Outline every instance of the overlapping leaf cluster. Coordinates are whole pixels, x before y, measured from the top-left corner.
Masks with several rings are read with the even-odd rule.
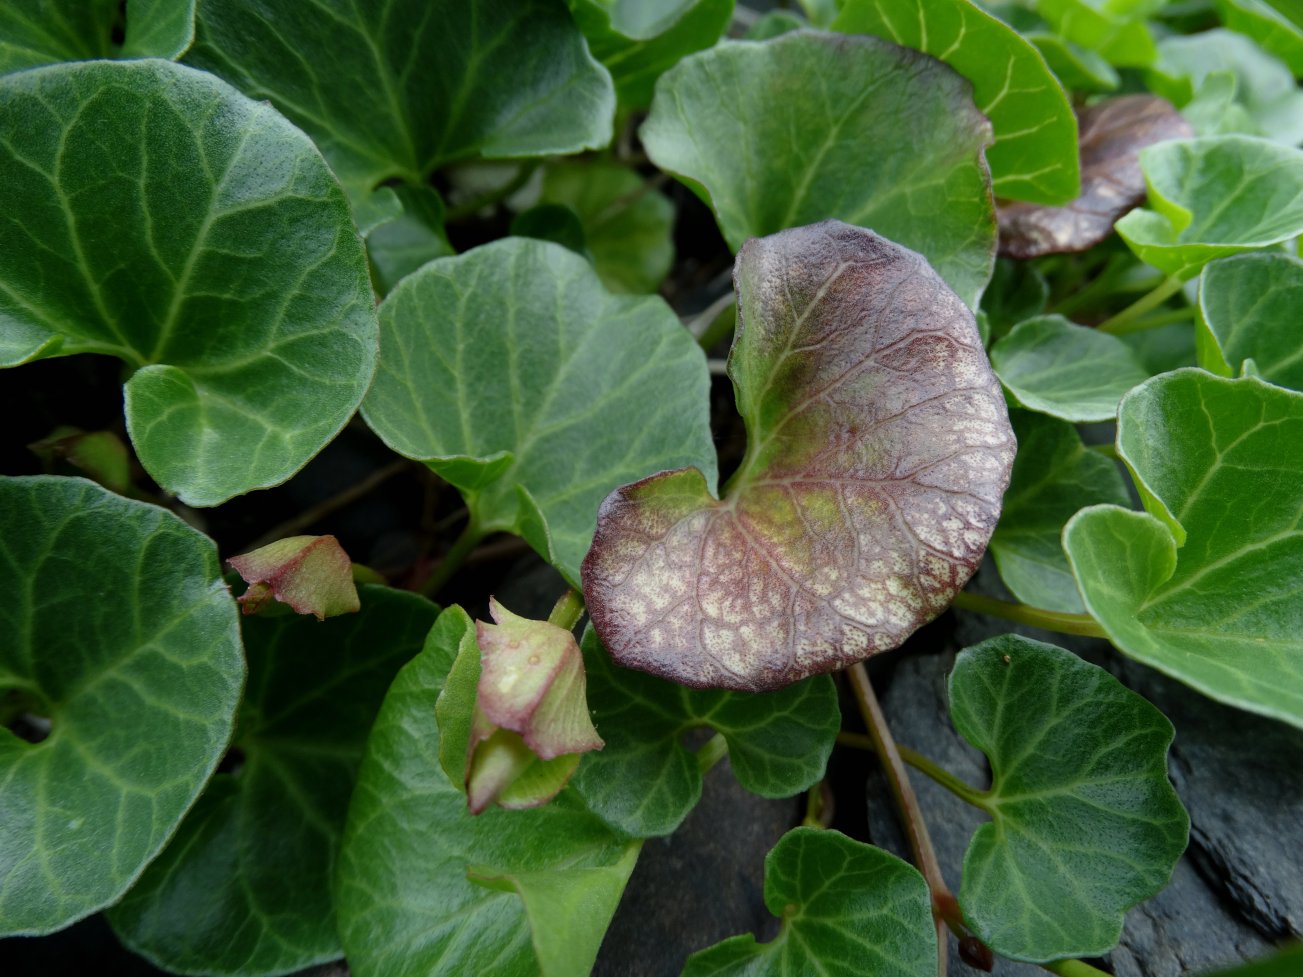
[[[288,480],[357,414],[395,452],[427,466],[462,495],[467,521],[446,565],[492,532],[517,534],[588,598],[593,621],[582,638],[591,716],[604,748],[567,761],[544,807],[469,814],[464,773],[478,628],[468,613],[385,587],[362,587],[360,612],[330,619],[238,617],[210,540],[164,510],[73,478],[0,479],[0,743],[0,932],[47,934],[102,908],[123,942],[168,971],[262,977],[346,956],[357,975],[587,974],[643,844],[681,824],[722,756],[745,789],[787,798],[819,784],[841,723],[830,670],[895,645],[944,608],[990,547],[1019,619],[1105,633],[1117,649],[1218,699],[1303,727],[1303,362],[1296,328],[1303,285],[1302,26],[1275,0],[1222,0],[1197,28],[1162,0],[818,1],[757,22],[729,0],[127,0],[9,0],[0,15],[0,367],[83,353],[122,361],[125,430],[144,472],[183,504],[205,507]],[[1171,724],[1107,673],[1055,647],[1007,635],[961,653],[949,686],[953,725],[990,760],[991,785],[956,788],[991,817],[969,844],[954,925],[1008,958],[1039,962],[1108,952],[1128,907],[1160,890],[1184,847],[1189,822],[1164,773]],[[935,892],[914,867],[837,831],[791,831],[766,859],[765,902],[783,924],[770,944],[742,935],[693,954],[684,974],[936,973]],[[706,353],[657,290],[675,271],[674,219],[695,194],[737,258],[738,335],[727,367],[751,443],[738,471],[719,494]]]

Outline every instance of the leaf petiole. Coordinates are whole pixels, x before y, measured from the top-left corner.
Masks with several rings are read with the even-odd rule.
[[[1183,283],[1178,276],[1170,276],[1162,281],[1153,289],[1119,312],[1095,326],[1099,331],[1116,335],[1122,335],[1151,328],[1137,321],[1148,312],[1159,307],[1169,298],[1181,290]]]
[[[436,595],[449,581],[484,535],[475,519],[471,518],[443,558],[435,567],[421,588],[422,594],[428,597]]]
[[[568,631],[573,630],[583,615],[585,610],[584,602],[581,594],[573,589],[569,589],[559,598],[549,615],[547,623],[561,628]]]
[[[1077,959],[1067,959],[1040,964],[1043,969],[1060,977],[1111,977],[1106,972]]]
[[[711,769],[728,754],[728,742],[722,733],[716,733],[695,752],[700,772],[704,774]]]
[[[1001,618],[1020,624],[1068,634],[1080,635],[1107,639],[1109,634],[1089,615],[1054,611],[1002,600],[967,591],[963,591],[955,595],[952,606],[959,609]]]
[[[896,744],[903,762],[923,773],[931,779],[967,803],[990,813],[990,809],[984,793],[970,786],[926,756],[904,745]],[[875,748],[873,741],[869,736],[847,731],[840,731],[837,736],[837,743],[871,751]]]

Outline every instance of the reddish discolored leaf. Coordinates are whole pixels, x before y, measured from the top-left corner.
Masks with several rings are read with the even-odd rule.
[[[245,614],[255,613],[272,598],[289,605],[297,614],[314,614],[318,619],[358,611],[360,603],[353,577],[351,560],[333,535],[318,536],[303,535],[283,539],[226,561],[251,586],[239,600]]]
[[[1082,194],[1073,202],[1059,208],[1018,202],[999,207],[999,254],[1023,260],[1046,254],[1084,251],[1096,245],[1111,234],[1116,220],[1145,200],[1146,186],[1139,162],[1139,150],[1158,142],[1194,136],[1194,130],[1171,104],[1152,95],[1131,95],[1104,101],[1081,110],[1078,115],[1082,182]]]
[[[583,565],[584,592],[595,629],[617,662],[694,686],[760,691],[847,665],[897,645],[946,606],[978,565],[997,520],[1015,449],[1003,396],[983,352],[972,314],[920,255],[855,226],[828,221],[746,242],[734,266],[740,319],[728,366],[749,438],[747,455],[720,502],[711,497],[703,475],[692,468],[663,473],[618,489],[602,503],[594,544]]]

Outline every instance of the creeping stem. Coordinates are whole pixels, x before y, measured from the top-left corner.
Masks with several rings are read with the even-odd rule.
[[[1104,638],[1109,637],[1102,627],[1089,615],[1054,611],[1006,601],[963,590],[954,597],[953,606],[960,609],[997,617],[1017,623],[1067,634]]]
[[[903,762],[875,694],[863,663],[856,663],[845,671],[889,782],[917,864],[930,889],[933,915],[938,929],[938,976],[945,977],[947,967],[948,942],[945,937],[945,928],[949,927],[960,939],[968,935],[957,899],[944,880],[923,816]]]

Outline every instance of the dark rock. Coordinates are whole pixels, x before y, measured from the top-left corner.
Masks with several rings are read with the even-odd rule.
[[[678,977],[689,955],[732,936],[753,932],[762,942],[774,938],[780,921],[769,913],[763,902],[763,863],[766,854],[799,819],[798,799],[767,800],[745,792],[723,762],[706,776],[701,801],[677,831],[669,837],[647,840],[598,957],[592,977]]]

